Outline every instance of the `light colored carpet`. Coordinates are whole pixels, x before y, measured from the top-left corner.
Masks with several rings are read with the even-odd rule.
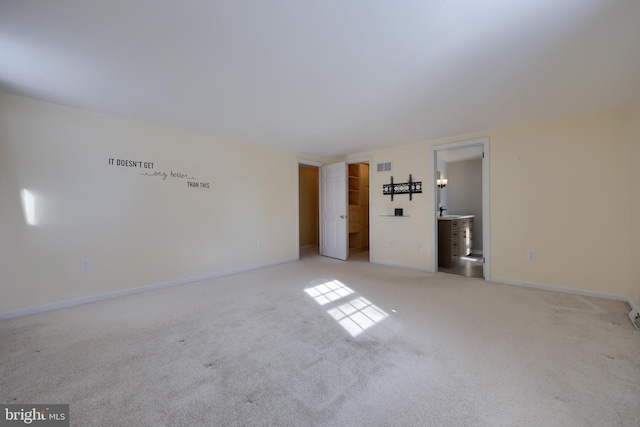
[[[241,274],[0,322],[0,399],[6,403],[70,403],[72,426],[640,426],[640,335],[629,322],[626,303],[594,298],[524,289],[441,273],[431,274],[417,271],[310,256],[296,262]]]

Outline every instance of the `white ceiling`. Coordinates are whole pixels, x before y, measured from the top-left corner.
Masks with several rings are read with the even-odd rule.
[[[562,117],[625,107],[640,98],[640,1],[632,0],[143,0],[1,0],[0,5],[0,90],[15,94],[203,133],[222,139],[266,146],[325,158],[377,148]]]

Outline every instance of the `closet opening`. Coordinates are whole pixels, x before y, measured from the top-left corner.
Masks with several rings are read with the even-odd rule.
[[[369,229],[369,199],[370,195],[369,170],[369,162],[359,162],[347,164],[347,186],[348,208],[347,216],[348,222],[348,261],[362,261],[369,262],[369,244],[370,238]]]
[[[298,244],[299,248],[299,257],[317,255],[319,252],[319,213],[320,209],[319,196],[319,188],[320,170],[319,165],[311,164],[305,164],[298,162],[298,216],[299,240]]]

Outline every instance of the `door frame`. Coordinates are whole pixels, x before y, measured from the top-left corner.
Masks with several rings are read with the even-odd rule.
[[[483,271],[484,279],[490,282],[491,278],[490,208],[490,137],[483,137],[474,139],[460,141],[432,146],[430,150],[430,163],[432,167],[432,172],[429,176],[429,188],[431,188],[431,202],[430,204],[433,217],[431,223],[431,247],[433,248],[431,259],[432,267],[434,272],[438,272],[438,247],[437,238],[438,234],[437,203],[437,190],[436,185],[437,163],[437,152],[447,150],[482,145],[483,149],[482,176],[482,207],[483,221],[482,225],[483,237],[483,254],[484,260]]]
[[[318,241],[320,252],[322,243],[321,235],[322,231],[322,219],[320,216],[322,212],[320,192],[321,188],[320,188],[322,176],[321,177],[323,163],[313,161],[299,158],[298,157],[295,166],[296,185],[295,198],[295,209],[296,213],[295,218],[295,239],[296,255],[295,259],[300,260],[300,204],[299,195],[300,183],[299,166],[302,165],[310,166],[318,168],[318,184],[319,198],[318,202],[319,210],[319,232]]]
[[[369,262],[371,262],[372,245],[371,244],[373,231],[372,233],[371,221],[372,219],[371,215],[372,185],[372,156],[366,156],[364,157],[360,157],[346,160],[347,165],[361,163],[367,163],[369,168],[368,178],[369,184],[369,206],[368,210],[369,224]],[[347,228],[347,240],[348,238],[348,226]],[[348,185],[348,178],[347,180],[347,187]],[[348,210],[348,203],[347,208]]]
[[[295,165],[296,186],[295,197],[295,225],[296,229],[295,234],[296,259],[300,260],[300,249],[299,245],[300,235],[299,230],[300,224],[299,195],[300,180],[299,173],[299,165],[318,167],[318,183],[319,199],[318,203],[319,213],[319,234],[318,238],[319,242],[319,252],[323,253],[323,214],[322,197],[320,197],[322,178],[322,166],[330,164],[313,161],[297,157]],[[357,163],[367,163],[369,166],[369,198],[371,204],[372,198],[372,156],[366,156],[357,158],[349,159],[345,162],[347,165]],[[371,262],[371,256],[373,248],[371,243],[374,232],[371,226],[372,214],[371,216],[372,208],[370,203],[368,212],[370,225],[369,230],[369,262]],[[347,228],[347,241],[348,243],[348,226]],[[348,248],[347,246],[347,261],[348,259]]]

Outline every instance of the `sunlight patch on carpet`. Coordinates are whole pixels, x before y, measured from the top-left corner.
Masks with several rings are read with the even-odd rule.
[[[317,304],[323,305],[340,299],[354,293],[354,291],[339,281],[337,280],[331,280],[312,287],[304,289],[306,293],[316,300]]]
[[[346,303],[334,308],[327,310],[329,314],[354,337],[358,335],[365,330],[387,318],[390,315],[361,296]]]
[[[348,332],[354,337],[390,316],[387,313],[360,295],[354,298],[357,294],[353,290],[338,280],[333,279],[329,280],[316,280],[313,286],[303,289],[310,296],[319,304],[323,306],[331,303],[333,307],[327,310],[327,313],[343,327]],[[342,299],[352,294],[352,299],[345,303],[340,304],[339,300]]]

